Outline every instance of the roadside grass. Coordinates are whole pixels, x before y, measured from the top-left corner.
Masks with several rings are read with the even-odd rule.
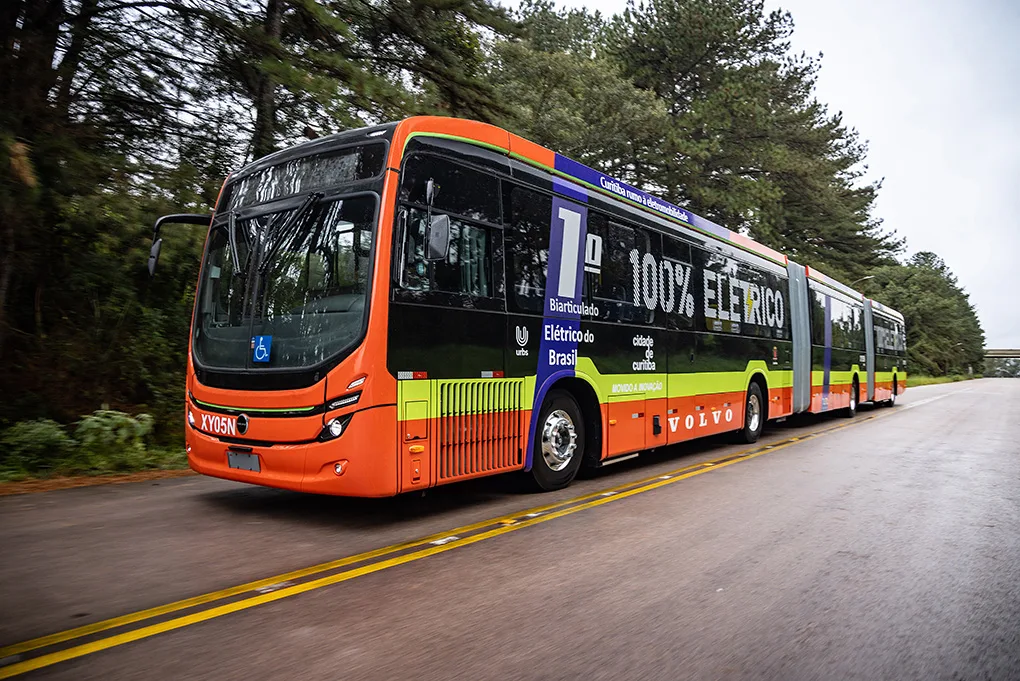
[[[46,419],[19,422],[0,432],[0,483],[61,477],[95,476],[188,468],[184,446],[160,446],[150,441],[153,420],[146,414],[132,415],[101,408],[73,424],[65,425]]]
[[[50,461],[46,467],[27,470],[23,467],[0,467],[0,484],[5,483],[22,482],[28,480],[45,480],[59,478],[113,476],[146,471],[171,471],[188,469],[187,455],[183,447],[170,447],[152,448],[145,450],[144,455],[133,461],[131,465],[112,465],[97,467],[82,466],[76,459],[58,459]]]
[[[965,374],[956,374],[944,376],[928,376],[912,374],[908,374],[907,383],[907,388],[927,385],[949,383],[982,378],[984,376],[980,374],[969,375]]]

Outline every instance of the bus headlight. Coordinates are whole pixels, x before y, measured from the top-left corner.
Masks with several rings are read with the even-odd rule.
[[[328,420],[320,433],[319,441],[328,441],[336,439],[340,437],[346,429],[353,415],[351,413]]]
[[[188,421],[190,426],[195,427],[196,425],[196,421],[193,413],[189,408],[187,415]]]

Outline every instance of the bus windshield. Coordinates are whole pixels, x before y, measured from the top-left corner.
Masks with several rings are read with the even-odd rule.
[[[309,193],[298,205],[241,218],[236,213],[214,224],[202,270],[193,346],[197,362],[208,368],[239,369],[292,369],[316,366],[358,342],[364,326],[377,200],[369,193],[323,198],[321,194]]]

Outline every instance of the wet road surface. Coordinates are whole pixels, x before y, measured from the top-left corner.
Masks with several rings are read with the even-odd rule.
[[[863,408],[856,419],[808,418],[773,426],[757,447],[737,447],[715,439],[638,457],[551,495],[522,494],[510,479],[490,479],[432,491],[425,496],[372,501],[314,497],[198,477],[0,498],[0,678],[24,670],[24,678],[451,679],[1020,679],[1020,380],[987,380],[910,389],[895,409]],[[90,625],[28,646],[20,643]]]

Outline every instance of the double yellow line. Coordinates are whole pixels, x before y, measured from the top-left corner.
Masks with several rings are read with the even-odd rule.
[[[408,542],[400,543],[124,615],[0,648],[0,661],[44,648],[52,647],[126,626],[152,620],[253,592],[257,594],[58,650],[25,659],[18,659],[0,669],[0,680],[111,648],[336,584],[466,546],[524,528],[666,486],[714,470],[751,459],[820,436],[893,413],[872,415],[839,425],[764,445],[566,500],[470,524]]]

